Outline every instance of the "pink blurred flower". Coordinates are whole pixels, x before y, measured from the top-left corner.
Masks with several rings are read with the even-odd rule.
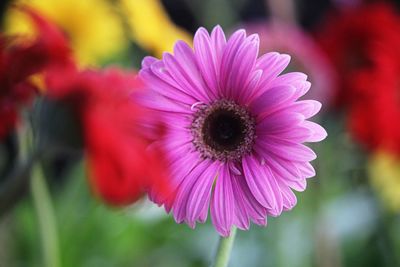
[[[258,58],[259,38],[257,34],[246,36],[245,30],[238,30],[226,41],[224,33],[218,25],[210,34],[203,28],[199,29],[194,38],[194,50],[182,41],[178,41],[174,48],[174,55],[165,52],[161,60],[151,57],[145,57],[140,75],[150,85],[153,94],[144,100],[146,105],[162,114],[164,121],[167,125],[166,134],[154,145],[166,150],[172,177],[171,184],[177,195],[163,199],[153,193],[149,197],[159,204],[164,204],[167,211],[172,213],[177,223],[185,222],[191,227],[195,227],[196,221],[205,223],[210,205],[212,222],[221,235],[228,236],[233,225],[241,229],[249,229],[250,220],[259,225],[267,225],[267,215],[278,216],[285,210],[289,210],[296,205],[296,197],[291,190],[303,191],[306,187],[306,179],[316,174],[309,161],[316,159],[315,153],[301,143],[322,141],[327,135],[322,126],[306,120],[320,111],[321,103],[311,100],[296,101],[308,92],[311,84],[303,73],[296,72],[280,75],[290,62],[290,56],[277,53],[268,53]]]

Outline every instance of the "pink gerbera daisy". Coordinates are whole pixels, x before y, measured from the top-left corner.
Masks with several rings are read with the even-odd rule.
[[[152,92],[150,96],[144,98],[145,105],[161,113],[166,125],[166,134],[161,140],[157,140],[153,145],[162,147],[167,153],[172,175],[171,184],[175,191],[170,198],[162,198],[155,193],[150,193],[150,198],[158,204],[163,204],[168,212],[172,212],[177,223],[185,222],[194,229],[196,222],[205,222],[210,208],[212,221],[221,236],[228,236],[234,225],[241,229],[249,229],[250,220],[259,225],[266,225],[268,215],[279,216],[283,210],[289,210],[296,205],[296,197],[291,190],[303,191],[306,186],[306,179],[316,174],[309,161],[316,159],[315,153],[301,143],[322,141],[326,136],[326,132],[320,125],[306,120],[318,112],[321,107],[320,102],[309,100],[295,101],[308,91],[311,85],[304,73],[289,73],[280,75],[290,61],[290,56],[277,53],[268,53],[258,58],[259,37],[255,34],[246,37],[245,30],[238,30],[227,41],[221,27],[216,26],[210,36],[204,28],[199,29],[194,38],[194,49],[182,41],[178,41],[174,48],[174,54],[165,53],[161,60],[151,57],[145,57],[140,74],[150,87]]]

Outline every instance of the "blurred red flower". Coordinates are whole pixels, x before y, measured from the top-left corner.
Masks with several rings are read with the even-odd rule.
[[[117,69],[110,69],[102,71],[87,70],[79,72],[70,66],[65,68],[56,68],[46,74],[46,85],[49,89],[48,94],[50,98],[57,99],[69,104],[80,123],[88,163],[90,180],[95,193],[104,201],[112,205],[124,205],[132,203],[140,197],[145,191],[154,190],[163,195],[168,193],[167,177],[163,162],[161,151],[148,148],[151,137],[163,135],[162,127],[155,129],[146,129],[146,120],[156,120],[157,118],[135,103],[135,95],[140,93],[143,87],[141,82],[134,73],[124,72]]]
[[[348,120],[349,128],[353,136],[370,150],[383,149],[389,150],[400,155],[400,30],[400,19],[394,8],[386,3],[374,3],[347,10],[342,10],[340,14],[332,15],[320,32],[319,38],[320,42],[330,58],[337,72],[338,86],[336,96],[336,103],[338,107],[344,108],[349,115]]]
[[[29,103],[38,88],[30,79],[32,75],[40,73],[47,66],[54,64],[59,64],[69,60],[70,53],[66,40],[61,32],[52,24],[48,22],[38,14],[32,10],[27,8],[20,8],[21,11],[26,13],[32,20],[38,31],[37,37],[33,40],[29,40],[21,36],[4,36],[0,34],[0,139],[4,138],[15,126],[18,120],[18,108]]]
[[[392,60],[398,60],[400,37],[399,27],[400,29],[399,18],[393,6],[386,3],[373,3],[331,14],[323,25],[319,30],[318,39],[337,71],[338,87],[336,98],[336,102],[341,105],[350,104],[358,99],[360,95],[372,93],[366,90],[359,91],[353,85],[359,81],[355,78],[362,71],[378,70],[379,64],[380,52],[391,53],[396,57]]]

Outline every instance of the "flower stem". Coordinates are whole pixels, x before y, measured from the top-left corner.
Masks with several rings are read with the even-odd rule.
[[[234,227],[231,232],[230,236],[225,238],[224,237],[220,237],[220,239],[214,264],[213,267],[225,267],[228,265],[232,248],[236,233],[236,228]]]
[[[44,267],[59,267],[61,266],[60,262],[56,221],[50,195],[47,187],[42,168],[38,162],[33,166],[33,174],[31,178],[31,189],[33,200],[34,206],[37,214],[39,227],[39,231],[41,236],[42,248],[44,260]]]

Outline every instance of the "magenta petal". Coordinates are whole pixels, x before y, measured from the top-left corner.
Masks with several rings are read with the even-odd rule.
[[[146,56],[142,61],[142,68],[145,69],[143,68],[148,68],[154,63],[157,61],[158,61],[158,59],[151,56]]]
[[[305,190],[307,185],[306,179],[300,179],[296,181],[286,180],[284,180],[284,183],[291,188],[297,191],[301,192]]]
[[[258,135],[261,136],[266,139],[271,138],[276,139],[285,140],[297,143],[301,143],[305,142],[312,136],[313,132],[308,128],[299,126],[299,127],[288,128],[286,131],[282,131],[273,133],[269,133],[259,132]]]
[[[185,113],[189,114],[193,113],[189,106],[179,102],[169,99],[158,94],[149,93],[147,94],[142,96],[138,96],[137,99],[144,107],[150,107],[155,110],[158,111],[168,112],[175,113]]]
[[[253,114],[262,114],[265,112],[271,113],[275,111],[277,107],[281,106],[283,104],[288,100],[289,100],[296,90],[293,86],[278,86],[267,89],[263,94],[258,97],[250,104],[250,108]]]
[[[153,73],[151,69],[143,69],[139,72],[143,80],[148,83],[152,85],[151,88],[154,92],[174,101],[180,102],[180,103],[188,105],[189,107],[198,100],[184,93],[180,90],[175,87],[174,87],[169,84],[164,80],[159,78],[158,76]]]
[[[260,57],[257,61],[256,65],[256,69],[260,69],[264,71],[265,73],[260,82],[260,87],[263,92],[263,89],[270,85],[273,80],[287,67],[290,61],[290,56],[284,54],[280,54],[275,52],[271,52],[264,55]]]
[[[252,73],[248,82],[246,86],[245,86],[243,90],[240,90],[240,93],[238,94],[237,99],[238,103],[239,103],[243,105],[248,106],[250,101],[252,100],[251,96],[254,96],[254,92],[258,90],[258,86],[261,78],[263,74],[263,70],[257,70]]]
[[[190,95],[192,95],[197,101],[208,102],[209,98],[204,91],[206,87],[204,82],[197,67],[197,64],[193,52],[189,46],[185,42],[181,41],[175,45],[174,50],[174,56],[168,53],[163,53],[163,60],[165,67],[169,73],[174,73],[173,78],[178,85],[179,89]]]
[[[290,210],[297,204],[297,200],[296,196],[290,188],[280,180],[276,181],[278,182],[279,187],[282,194],[283,200],[283,206],[285,211]]]
[[[308,92],[311,87],[311,83],[307,81],[306,80],[303,84],[296,88],[298,89],[295,93],[293,97],[293,100],[296,100],[303,96]]]
[[[305,118],[306,119],[312,117],[320,111],[321,107],[322,106],[320,102],[313,100],[303,100],[294,103],[289,107],[290,111],[295,112],[301,113]]]
[[[222,29],[218,24],[213,30],[211,34],[211,43],[215,52],[216,57],[217,61],[217,65],[220,65],[222,58],[223,52],[226,46],[226,40],[225,35]]]
[[[298,89],[303,86],[304,82],[306,82],[308,76],[303,73],[297,72],[291,72],[282,75],[273,80],[270,85],[272,88],[272,86],[285,85],[290,85]]]
[[[208,166],[208,162],[204,161],[196,166],[190,173],[191,174],[183,178],[183,182],[180,186],[174,201],[173,208],[173,214],[175,219],[177,223],[182,223],[187,216],[187,206],[188,200],[190,196],[190,193],[195,183],[202,173],[206,170]]]
[[[219,166],[219,163],[215,162],[214,163],[206,161],[206,164],[209,165],[205,171],[198,177],[190,193],[190,195],[187,201],[186,212],[187,216],[187,223],[194,227],[196,220],[198,220],[203,211],[208,207],[208,200],[211,195],[211,189],[214,181],[215,181]]]
[[[238,52],[242,46],[245,39],[246,38],[244,30],[239,30],[234,33],[230,38],[227,43],[222,56],[220,68],[220,84],[219,82],[221,96],[229,97],[229,93],[231,89],[230,87],[231,81],[234,77],[231,78],[232,68],[232,64],[234,63],[236,56]]]
[[[216,182],[212,198],[211,209],[211,219],[217,230],[222,236],[229,236],[233,222],[235,209],[234,198],[231,180],[231,175],[229,171],[229,166],[225,163],[221,168],[218,176]]]
[[[216,53],[217,53],[212,45],[210,37],[207,32],[204,28],[200,28],[196,33],[194,39],[194,49],[196,58],[201,72],[204,79],[211,91],[214,96],[216,96],[218,92],[219,85],[217,76],[219,72],[219,64]]]
[[[304,116],[300,114],[296,113],[280,112],[276,112],[272,114],[267,116],[260,121],[257,126],[257,133],[274,133],[278,132],[287,131],[296,127],[301,124],[304,120]]]
[[[282,197],[280,193],[277,189],[278,187],[271,171],[267,166],[263,166],[256,161],[252,156],[248,156],[243,158],[242,162],[244,174],[247,183],[252,193],[259,203],[268,209],[274,209],[272,210],[282,211]]]
[[[282,159],[273,155],[268,155],[268,152],[263,154],[259,152],[259,148],[256,148],[257,153],[258,153],[262,156],[266,163],[266,164],[271,170],[276,178],[281,178],[296,181],[302,178],[302,174],[295,163]]]
[[[203,223],[205,223],[207,219],[208,215],[209,208],[210,204],[210,198],[212,197],[210,197],[206,199],[206,203],[203,205],[203,209],[200,213],[198,218],[198,222]]]
[[[247,36],[246,40],[235,56],[231,66],[228,67],[231,69],[230,77],[227,85],[229,90],[227,92],[234,100],[239,101],[239,97],[245,89],[248,82],[251,77],[258,53],[259,41],[258,35],[252,35],[248,37]]]
[[[323,140],[327,137],[327,133],[325,129],[321,126],[320,125],[313,122],[307,121],[305,121],[301,124],[306,127],[308,127],[312,132],[312,136],[306,140],[308,141],[306,142],[318,142]]]
[[[170,184],[171,190],[178,188],[187,175],[199,164],[197,152],[193,153],[187,153],[185,157],[180,157],[182,158],[176,157],[178,159],[169,166],[169,167],[171,171],[171,177]]]
[[[232,181],[234,194],[236,203],[235,215],[235,224],[238,228],[243,229],[249,229],[249,219],[261,225],[265,225],[266,223],[267,210],[256,200],[254,196],[251,192],[246,182],[243,177],[238,175],[234,175]],[[262,221],[262,223],[258,222]]]
[[[302,162],[309,161],[316,159],[316,154],[311,149],[306,146],[284,140],[280,140],[276,139],[274,140],[271,139],[267,140],[259,140],[258,142],[263,148],[272,153],[276,156],[290,161],[298,161]]]
[[[310,178],[315,176],[316,174],[315,170],[312,165],[308,162],[303,162],[305,163],[295,163],[298,169],[301,173],[303,178]]]
[[[204,80],[194,53],[191,47],[186,43],[182,41],[178,41],[174,47],[174,54],[175,58],[184,71],[182,73],[189,83],[191,84],[194,91],[189,91],[201,100],[204,100],[204,102],[209,102],[210,98],[215,98],[215,94],[213,94],[213,91],[208,88]],[[182,79],[177,79],[180,81]]]

